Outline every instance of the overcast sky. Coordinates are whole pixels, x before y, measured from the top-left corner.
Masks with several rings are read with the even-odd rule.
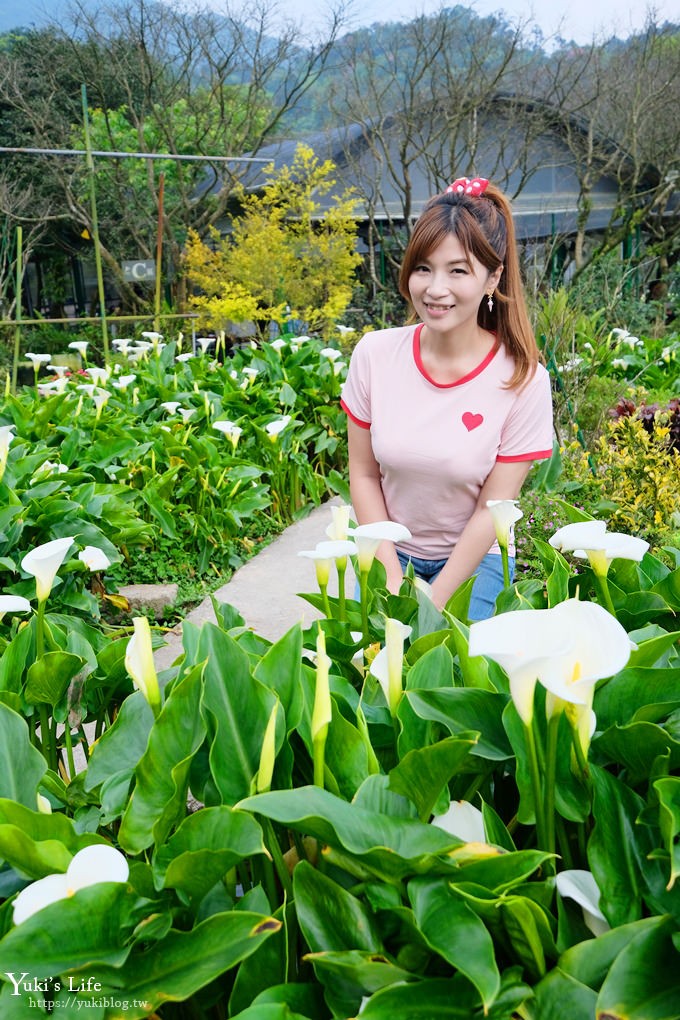
[[[580,43],[589,43],[595,37],[617,35],[622,39],[644,26],[648,9],[655,11],[658,24],[665,20],[680,21],[680,7],[677,0],[662,0],[652,5],[631,0],[537,0],[471,0],[469,8],[481,16],[501,11],[511,23],[531,21],[539,27],[545,37],[559,33],[562,38]],[[382,21],[408,20],[417,14],[433,12],[441,6],[456,6],[457,0],[414,0],[351,0],[349,7],[353,13],[351,27],[359,27]],[[332,0],[282,0],[280,10],[295,18],[302,18],[308,23],[321,16],[332,4]],[[213,0],[218,7],[219,0]]]

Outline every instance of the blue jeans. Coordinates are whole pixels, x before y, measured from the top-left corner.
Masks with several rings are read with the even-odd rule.
[[[504,586],[502,558],[499,554],[489,553],[482,560],[475,574],[469,610],[469,618],[474,621],[490,618],[494,614],[496,598]],[[402,569],[405,569],[410,559],[415,575],[430,583],[434,581],[448,560],[425,560],[396,550]],[[514,557],[509,557],[509,570],[511,582],[514,576]]]

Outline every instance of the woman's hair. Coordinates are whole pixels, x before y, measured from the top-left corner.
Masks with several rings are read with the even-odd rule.
[[[482,195],[460,194],[456,192],[445,192],[430,199],[416,223],[402,262],[399,279],[399,289],[402,296],[410,303],[409,280],[414,270],[451,234],[460,241],[468,259],[472,254],[490,273],[504,266],[495,294],[493,310],[489,311],[485,297],[479,305],[477,324],[497,335],[515,361],[515,371],[508,384],[509,388],[520,387],[532,376],[539,359],[539,353],[527,311],[521,277],[511,210],[507,197],[490,182]]]

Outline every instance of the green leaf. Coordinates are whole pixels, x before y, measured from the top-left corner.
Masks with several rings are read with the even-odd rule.
[[[289,733],[297,726],[301,716],[302,709],[300,687],[300,681],[303,637],[301,624],[297,624],[268,649],[253,671],[255,678],[272,691],[279,699],[283,707]]]
[[[602,1017],[620,1017],[626,1020],[676,1020],[680,1001],[680,969],[678,965],[678,953],[673,943],[673,935],[677,933],[677,926],[671,918],[659,918],[659,923],[636,934],[618,955],[605,979],[597,999],[597,1016]]]
[[[669,754],[669,768],[676,771],[680,765],[680,742],[673,739],[663,727],[649,722],[635,722],[625,726],[614,726],[592,741],[591,755],[598,764],[616,762],[628,770],[630,785],[634,786],[651,776],[658,755]]]
[[[281,929],[281,922],[273,918],[245,911],[231,911],[213,915],[189,931],[170,931],[166,937],[149,948],[136,949],[121,968],[91,966],[82,971],[83,979],[92,976],[103,985],[98,995],[126,999],[130,1005],[124,1016],[133,1020],[143,1020],[166,1003],[186,1001],[202,988],[230,970],[260,947],[263,942]]]
[[[24,718],[0,701],[0,796],[17,801],[32,809],[37,807],[37,790],[42,778],[47,770],[47,764],[43,756],[30,742],[28,727]]]
[[[360,1020],[392,1020],[396,1018],[413,1020],[471,1020],[472,1015],[469,1003],[464,1000],[460,1002],[460,984],[452,979],[441,979],[433,978],[410,983],[392,985],[373,994],[363,1008]]]
[[[21,874],[36,879],[52,873],[66,871],[73,855],[87,845],[106,841],[91,833],[79,834],[70,818],[60,813],[44,814],[9,799],[1,799],[0,804],[0,859],[4,859]]]
[[[119,968],[126,960],[131,949],[126,943],[126,933],[130,928],[133,909],[137,909],[138,900],[123,883],[104,882],[78,890],[75,894],[44,907],[7,933],[0,943],[0,973],[22,973],[41,978],[60,975],[86,965],[94,973],[99,963],[110,963]]]
[[[141,691],[136,691],[124,699],[119,712],[113,724],[107,728],[92,749],[85,778],[85,790],[92,790],[115,775],[131,775],[145,751],[154,720],[153,712]]]
[[[563,973],[558,967],[549,972],[535,987],[532,1005],[532,1020],[554,1020],[559,1017],[559,1020],[592,1020],[596,1015],[597,993],[568,974]]]
[[[661,832],[670,858],[670,876],[667,888],[672,888],[680,871],[680,777],[668,777],[656,780],[653,784],[659,798],[659,815]]]
[[[223,806],[202,809],[187,817],[167,842],[157,850],[153,863],[154,882],[157,888],[179,888],[194,900],[199,900],[238,862],[253,855],[266,853],[261,828],[249,814]]]
[[[135,770],[136,786],[123,816],[119,833],[120,847],[135,855],[153,844],[159,845],[165,841],[171,829],[182,819],[186,812],[189,770],[193,759],[205,737],[205,728],[199,709],[202,686],[202,668],[197,666],[184,676],[173,688],[151,730],[147,747]]]
[[[627,667],[609,680],[595,691],[593,706],[598,722],[598,729],[605,730],[612,725],[629,723],[639,710],[651,705],[668,705],[668,713],[680,705],[680,670],[672,668],[664,669],[648,669],[637,667],[631,668]]]
[[[293,872],[293,882],[297,915],[301,930],[312,952],[341,951],[352,948],[372,953],[383,953],[383,947],[374,918],[365,906],[356,898],[331,879],[311,866],[307,861],[301,861]]]
[[[317,787],[301,787],[294,790],[267,793],[246,799],[236,806],[263,815],[360,858],[364,865],[389,880],[425,872],[436,864],[438,868],[446,867],[445,856],[452,848],[460,846],[461,841],[434,827],[414,820],[393,818],[357,807]],[[450,864],[452,871],[458,866]]]
[[[416,806],[420,820],[424,822],[428,821],[439,796],[451,778],[459,772],[463,763],[467,760],[471,749],[476,744],[477,734],[466,736],[450,737],[422,749],[409,751],[399,764],[389,772],[389,789],[410,799]]]
[[[610,924],[614,926],[637,920],[641,915],[642,884],[641,880],[642,866],[641,860],[652,848],[643,828],[635,823],[645,803],[623,783],[603,769],[591,766],[594,795],[593,810],[595,826],[588,844],[588,861],[601,893],[600,908]]]
[[[512,895],[500,900],[498,906],[503,924],[514,955],[526,970],[527,976],[532,980],[539,980],[546,972],[547,967],[546,956],[556,958],[558,954],[546,915],[539,905],[529,898]]]
[[[28,704],[46,703],[54,707],[62,699],[68,688],[70,682],[84,666],[86,660],[79,656],[62,651],[47,652],[33,663],[28,670],[25,691],[25,697]]]
[[[465,686],[488,690],[495,690],[494,686],[489,677],[489,662],[484,656],[470,656],[468,651],[469,645],[469,628],[454,616],[450,616],[450,638],[458,657]]]
[[[493,1002],[500,989],[500,975],[496,964],[493,940],[484,924],[465,902],[451,892],[443,880],[415,879],[408,884],[408,892],[419,928],[432,949],[467,978],[479,992],[485,1012]]]
[[[468,738],[470,731],[478,731],[480,736],[471,753],[482,758],[503,762],[514,755],[503,726],[502,715],[508,700],[507,695],[470,688],[453,688],[432,690],[406,691],[404,696],[416,714],[425,719],[443,724],[454,736],[464,733]]]
[[[632,651],[626,668],[642,668],[653,667],[663,655],[680,641],[680,631],[673,631],[638,643],[638,647]]]
[[[332,719],[328,731],[325,755],[325,764],[334,777],[341,795],[347,799],[352,799],[369,772],[369,755],[365,740],[358,728],[345,719],[333,697],[332,702]]]
[[[250,793],[253,780],[258,771],[263,737],[275,699],[273,694],[261,683],[251,676],[248,656],[231,637],[212,624],[204,624],[201,629],[198,648],[198,658],[205,661],[201,707],[201,713],[205,719],[210,750],[210,769],[215,786],[222,802],[232,805]]]

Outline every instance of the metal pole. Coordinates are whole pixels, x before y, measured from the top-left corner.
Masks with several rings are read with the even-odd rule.
[[[86,160],[90,181],[90,191],[92,234],[94,248],[100,310],[100,316],[104,359],[108,363],[109,353],[108,332],[106,318],[105,293],[102,268],[96,202],[94,165],[91,148],[86,88],[83,82],[81,89],[84,130],[86,150]]]
[[[12,372],[12,392],[16,394],[18,375],[18,364],[20,352],[21,336],[22,296],[23,270],[23,249],[22,228],[19,224],[17,228],[16,265],[15,321],[15,339]]]
[[[162,277],[162,258],[163,236],[164,204],[164,174],[162,171],[159,176],[158,213],[156,259],[155,302],[155,307],[154,330],[160,332],[161,283]]]

